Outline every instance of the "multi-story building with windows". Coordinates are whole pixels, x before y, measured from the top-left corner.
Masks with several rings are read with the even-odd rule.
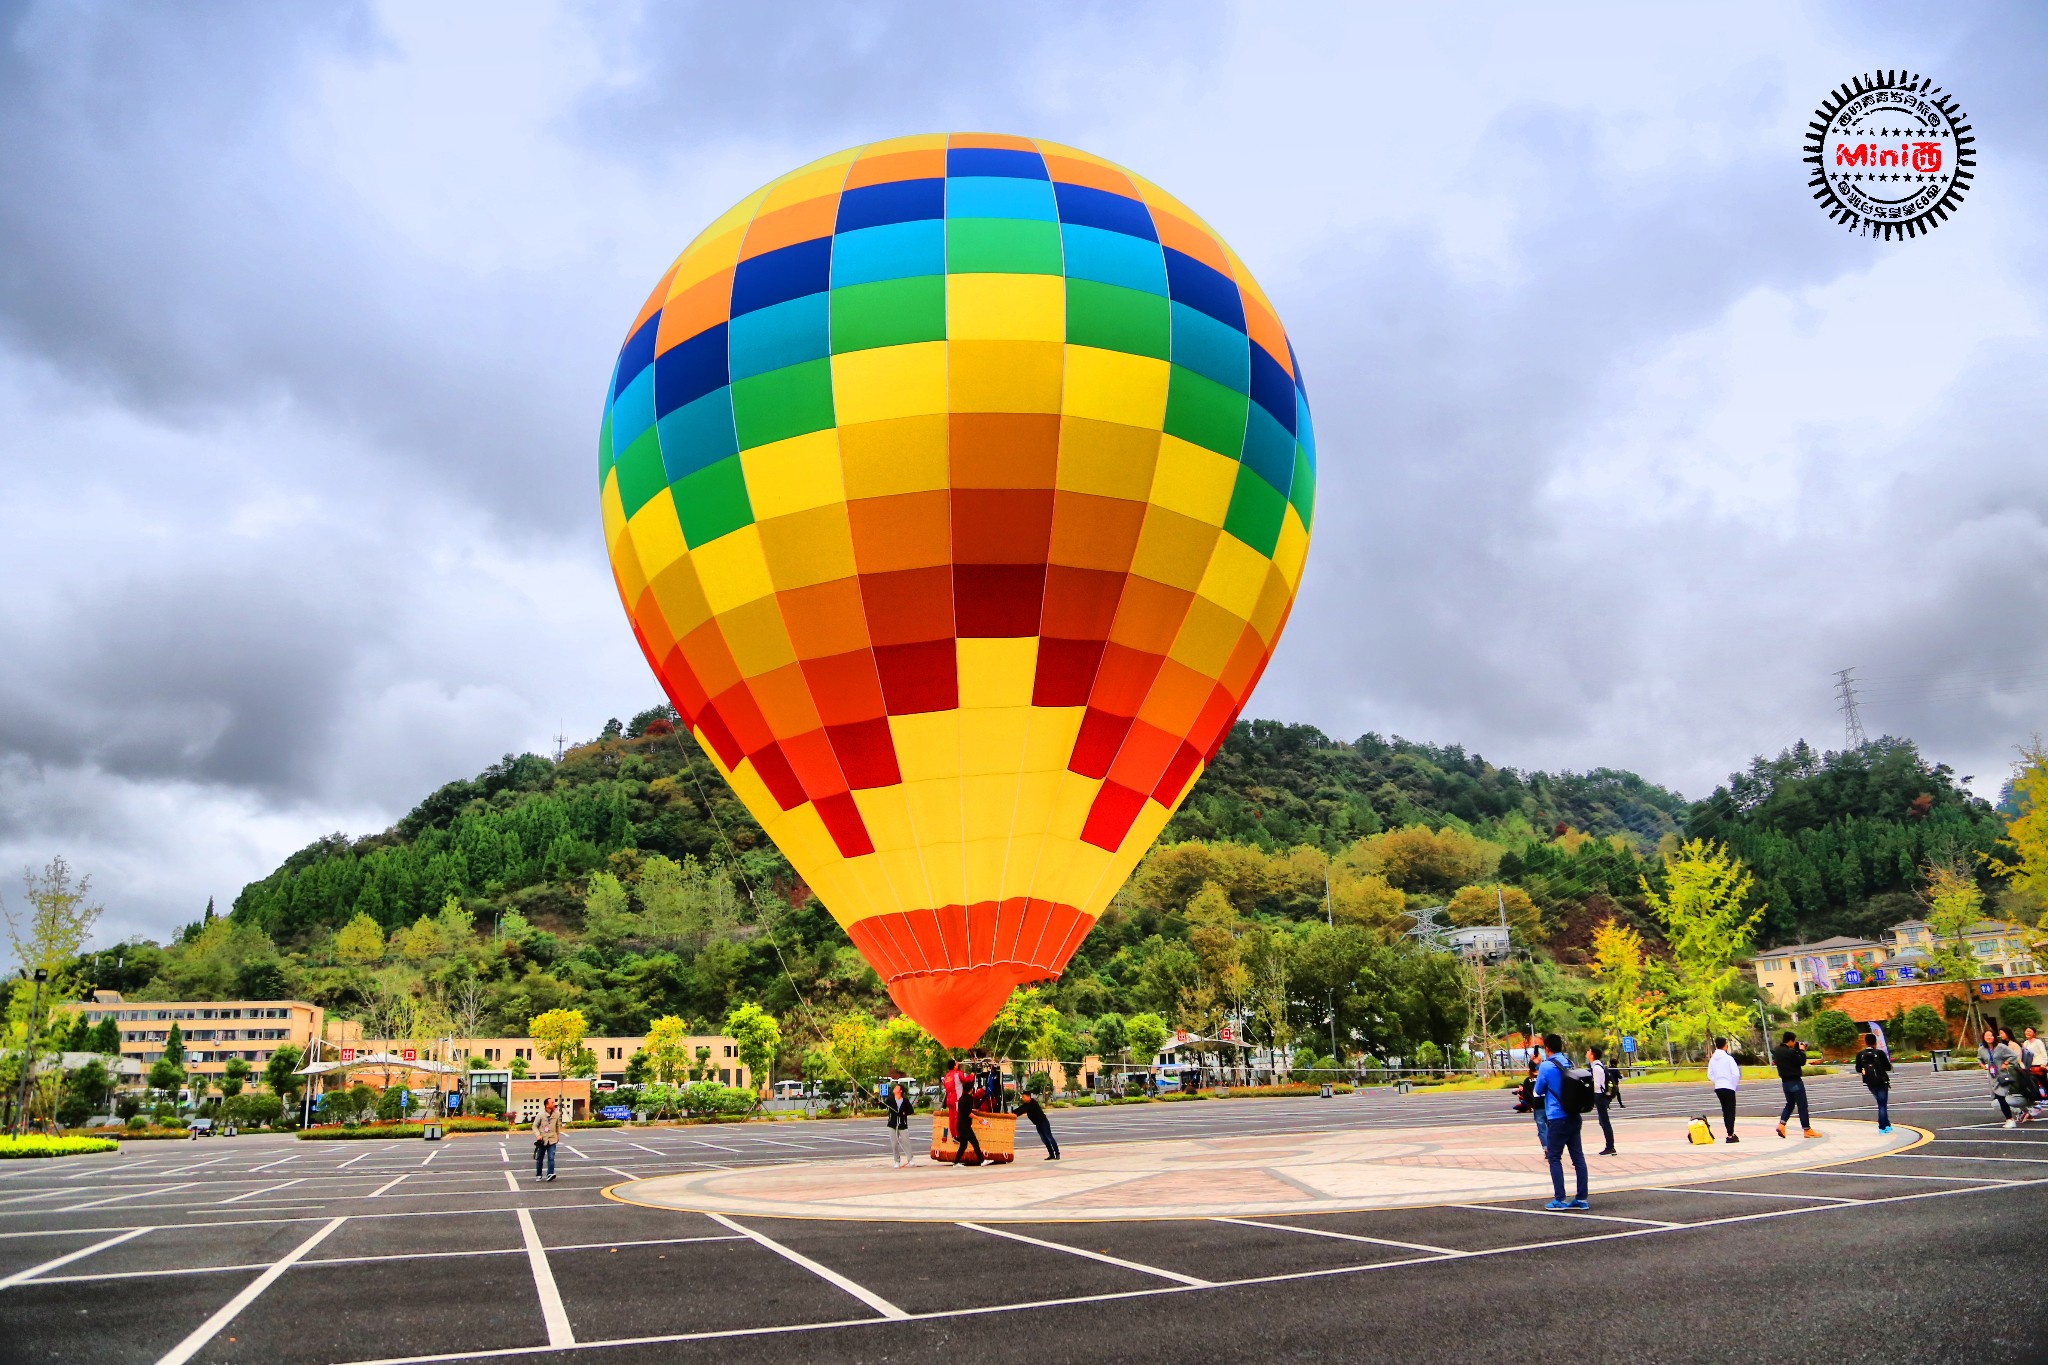
[[[96,991],[90,1001],[65,1003],[59,1009],[82,1016],[92,1025],[112,1017],[121,1033],[120,1057],[138,1062],[144,1073],[164,1052],[170,1029],[177,1025],[186,1054],[186,1069],[219,1080],[230,1057],[239,1057],[260,1073],[278,1047],[289,1044],[298,1048],[303,1057],[326,1025],[322,1007],[301,1001],[127,1002],[119,992]]]
[[[1930,925],[1924,920],[1909,920],[1890,927],[1880,940],[1839,937],[1757,953],[1751,968],[1759,988],[1772,1004],[1789,1007],[1802,994],[1926,980],[1938,945]],[[1965,940],[1977,963],[1974,975],[1980,978],[2020,976],[2040,971],[2030,947],[2030,933],[2023,926],[1986,918],[1975,923]]]

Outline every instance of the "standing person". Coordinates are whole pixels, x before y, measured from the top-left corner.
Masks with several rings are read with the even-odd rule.
[[[1567,1061],[1561,1036],[1547,1033],[1542,1040],[1548,1056],[1540,1068],[1535,1087],[1536,1098],[1543,1107],[1546,1120],[1545,1153],[1553,1185],[1553,1199],[1545,1207],[1550,1210],[1582,1210],[1588,1208],[1588,1172],[1582,1144],[1582,1116],[1567,1105],[1564,1091]],[[1562,1155],[1569,1150],[1575,1173],[1576,1195],[1567,1201],[1562,1170]]]
[[[1038,1101],[1028,1090],[1019,1090],[1017,1113],[1032,1124],[1047,1154],[1045,1160],[1056,1160],[1060,1158],[1059,1146],[1052,1133],[1048,1119]]]
[[[553,1182],[556,1178],[556,1147],[562,1136],[562,1121],[554,1098],[545,1099],[543,1112],[535,1118],[532,1127],[535,1143],[535,1180]]]
[[[1876,1103],[1880,1133],[1892,1131],[1888,1116],[1889,1080],[1892,1064],[1889,1055],[1877,1046],[1875,1033],[1867,1032],[1862,1035],[1863,1047],[1855,1057],[1854,1066],[1873,1096]]]
[[[885,1106],[895,1168],[907,1168],[912,1164],[913,1153],[910,1147],[908,1134],[915,1107],[907,1096],[904,1085],[899,1081],[892,1085]]]
[[[986,1158],[973,1127],[973,1116],[975,1108],[975,1088],[972,1075],[957,1066],[949,1075],[953,1134],[956,1147],[955,1166],[965,1166],[966,1149],[971,1145],[979,1162],[985,1163]]]
[[[1707,1066],[1707,1076],[1720,1107],[1724,1126],[1725,1142],[1736,1143],[1740,1140],[1735,1132],[1736,1103],[1741,1071],[1740,1066],[1729,1051],[1728,1038],[1718,1037],[1713,1040],[1713,1051]]]
[[[2015,1127],[2031,1122],[2040,1116],[2042,1093],[2027,1065],[2024,1051],[2008,1029],[2001,1027],[1995,1055],[2001,1059],[2001,1073],[2009,1093],[2020,1097],[2020,1110],[2016,1118],[2007,1121],[2005,1127]]]
[[[2048,1092],[2048,1041],[2039,1037],[2036,1028],[2029,1027],[2024,1030],[2024,1040],[2021,1045],[2024,1063],[2035,1079],[2037,1091]]]
[[[1813,1138],[1821,1135],[1812,1127],[1803,1075],[1806,1058],[1806,1046],[1798,1041],[1795,1033],[1788,1030],[1783,1033],[1780,1045],[1773,1049],[1772,1058],[1780,1079],[1785,1102],[1776,1131],[1781,1139],[1787,1137],[1786,1126],[1796,1109],[1804,1137]]]
[[[1547,1152],[1549,1141],[1548,1123],[1545,1104],[1537,1091],[1537,1083],[1540,1078],[1543,1059],[1542,1044],[1532,1044],[1527,1077],[1522,1091],[1533,1114],[1539,1138],[1539,1147]]]
[[[2008,1126],[2012,1126],[2014,1115],[2007,1097],[2007,1089],[2004,1078],[2002,1060],[1998,1057],[1999,1041],[1994,1027],[1986,1026],[1981,1036],[1981,1041],[1977,1053],[1979,1060],[1991,1082],[1991,1095],[1998,1105]]]
[[[1587,1048],[1588,1066],[1591,1073],[1597,1120],[1604,1138],[1604,1146],[1596,1155],[1616,1155],[1614,1136],[1608,1112],[1610,1101],[1609,1089],[1611,1073],[1602,1060],[1602,1049],[1597,1046]]]

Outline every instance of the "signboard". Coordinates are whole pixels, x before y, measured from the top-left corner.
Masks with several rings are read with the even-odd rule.
[[[1849,985],[1858,985],[1862,983],[1863,975],[1859,970],[1850,969],[1843,972],[1843,981]]]
[[[417,1048],[407,1048],[402,1050],[401,1055],[403,1061],[410,1062],[417,1061],[419,1056]]]
[[[2034,984],[2029,978],[2018,978],[2009,980],[1980,982],[1978,988],[1981,994],[1986,996],[2001,993],[2027,992],[2033,988]]]
[[[1231,1043],[1235,1041],[1234,1025],[1225,1022],[1219,1030],[1218,1040],[1225,1043]]]
[[[1622,1051],[1626,1054],[1634,1054],[1637,1050],[1637,1041],[1634,1035],[1625,1035],[1622,1040]]]
[[[600,1117],[609,1120],[629,1120],[632,1116],[632,1111],[630,1107],[622,1105],[609,1105],[600,1108],[598,1112]]]
[[[340,1051],[340,1060],[344,1063],[354,1062],[355,1057],[355,1049],[351,1048],[342,1048]]]
[[[1886,981],[1887,977],[1887,970],[1882,968],[1876,968],[1870,974],[1873,983],[1882,983]]]
[[[1173,1036],[1176,1043],[1185,1043],[1190,1040],[1191,1035],[1186,1029],[1176,1029]]]
[[[1909,980],[1914,978],[1916,974],[1916,969],[1912,966],[1901,966],[1895,969],[1897,975],[1900,980]]]

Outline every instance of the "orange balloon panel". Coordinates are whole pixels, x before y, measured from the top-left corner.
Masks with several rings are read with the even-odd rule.
[[[665,274],[631,326],[608,395],[600,443],[602,509],[611,562],[635,633],[680,716],[910,1015],[950,1046],[973,1043],[1016,985],[1055,977],[1225,738],[1276,643],[1303,568],[1313,510],[1315,450],[1300,369],[1273,310],[1236,255],[1186,208],[1148,182],[1076,149],[1004,135],[910,137],[840,152],[770,183],[708,227]]]

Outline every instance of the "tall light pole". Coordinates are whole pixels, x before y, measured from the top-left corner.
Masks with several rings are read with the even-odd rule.
[[[37,1024],[40,1016],[40,995],[43,984],[48,978],[48,969],[36,968],[33,975],[34,988],[30,1012],[25,1027],[21,1081],[18,1089],[16,1109],[13,1131],[18,1134],[24,1131],[27,1122],[28,1096],[33,1081]],[[19,968],[19,973],[24,979],[28,979],[28,971]]]

